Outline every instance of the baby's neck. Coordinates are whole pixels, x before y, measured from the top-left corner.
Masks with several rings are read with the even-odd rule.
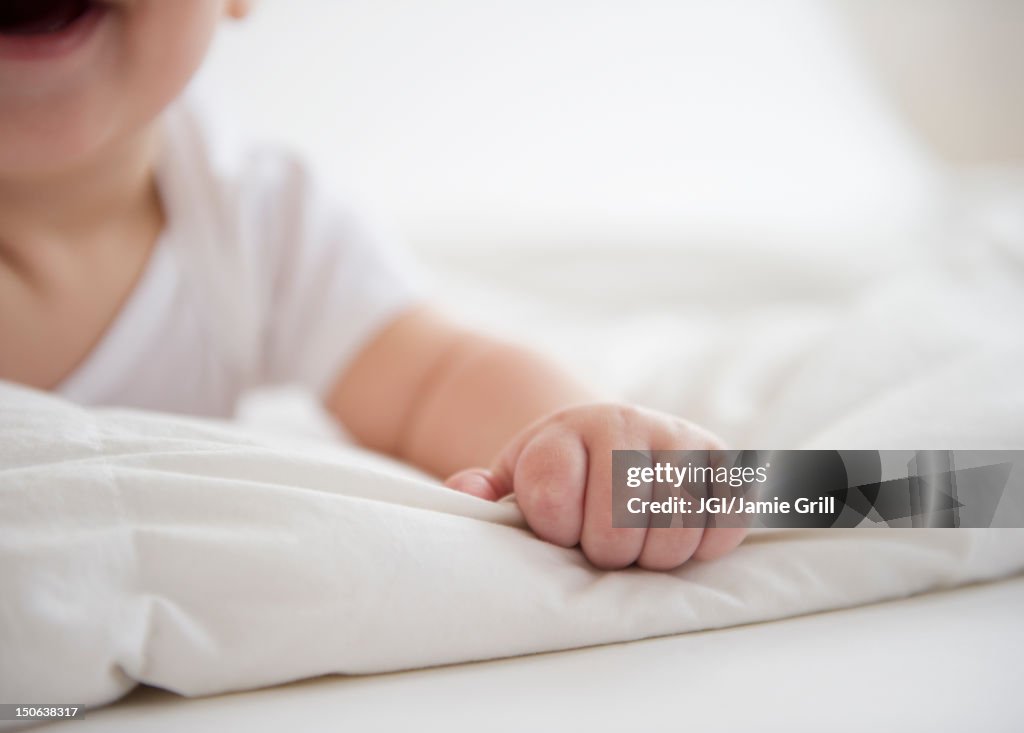
[[[72,243],[89,239],[121,221],[153,216],[162,217],[155,181],[155,168],[160,142],[159,128],[154,125],[129,138],[123,139],[64,169],[31,175],[0,176],[0,255],[22,246],[29,247],[40,240]]]

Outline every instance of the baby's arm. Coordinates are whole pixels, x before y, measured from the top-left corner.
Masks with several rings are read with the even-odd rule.
[[[619,568],[635,563],[651,569],[671,569],[694,556],[707,560],[734,549],[745,533],[739,529],[632,529],[611,527],[611,450],[616,449],[714,449],[723,447],[713,435],[683,420],[655,412],[606,402],[555,366],[529,351],[458,327],[430,309],[422,307],[399,318],[372,341],[341,376],[327,399],[329,408],[361,444],[409,462],[439,476],[447,476],[450,487],[493,500],[513,491],[528,523],[539,537],[567,548],[579,544],[590,561],[602,568]]]

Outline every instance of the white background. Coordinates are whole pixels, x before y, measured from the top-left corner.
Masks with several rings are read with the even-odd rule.
[[[282,140],[312,156],[337,179],[388,216],[412,243],[423,248],[588,246],[733,241],[770,246],[797,240],[826,250],[855,240],[880,245],[909,238],[931,203],[937,166],[878,91],[840,12],[821,0],[345,0],[261,0],[251,18],[224,31],[197,86],[245,134]]]

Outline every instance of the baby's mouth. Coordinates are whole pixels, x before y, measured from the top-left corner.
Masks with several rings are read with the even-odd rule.
[[[100,7],[100,3],[90,0],[0,0],[0,35],[26,37],[43,36],[61,33],[69,28]]]

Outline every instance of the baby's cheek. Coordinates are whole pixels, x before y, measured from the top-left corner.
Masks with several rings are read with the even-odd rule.
[[[523,449],[516,464],[514,475],[514,489],[518,503],[529,525],[538,536],[545,540],[562,546],[571,547],[579,543],[582,523],[588,461],[587,450],[577,434],[563,427],[551,426],[540,431]]]

